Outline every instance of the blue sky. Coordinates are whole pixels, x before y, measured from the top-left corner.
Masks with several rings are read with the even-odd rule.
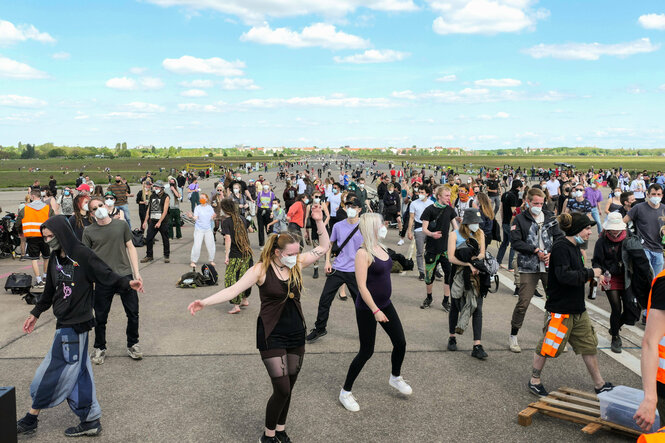
[[[53,142],[57,144],[111,146],[125,140],[131,147],[139,144],[229,147],[239,143],[255,146],[456,146],[480,148],[579,146],[665,148],[665,56],[665,5],[656,1],[412,0],[156,0],[100,2],[43,1],[0,2],[0,145]]]

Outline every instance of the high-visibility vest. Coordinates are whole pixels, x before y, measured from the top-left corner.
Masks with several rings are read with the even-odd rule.
[[[661,383],[665,384],[665,336],[662,336],[658,346],[659,364],[657,372],[657,381]],[[651,289],[649,295],[647,309],[647,320],[650,311],[652,296],[653,286],[658,279],[665,276],[665,270],[663,270],[653,280]]]
[[[665,443],[665,427],[664,427],[655,432],[647,434],[643,434],[638,438],[637,443]]]
[[[541,349],[541,354],[544,356],[554,357],[556,354],[567,332],[568,328],[563,323],[564,319],[569,318],[569,314],[564,314],[552,313]]]
[[[32,208],[26,205],[24,208],[24,215],[22,221],[22,230],[25,237],[42,237],[40,226],[49,218],[50,206],[46,204],[42,209],[38,210]]]

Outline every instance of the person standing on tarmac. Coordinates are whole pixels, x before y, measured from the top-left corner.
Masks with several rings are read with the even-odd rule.
[[[29,334],[33,332],[39,316],[52,306],[56,321],[56,329],[52,346],[37,370],[30,387],[32,402],[29,412],[17,422],[17,434],[30,434],[37,430],[39,413],[43,409],[54,407],[66,400],[72,410],[80,418],[80,424],[65,430],[65,435],[69,437],[98,435],[102,429],[100,421],[101,409],[97,401],[94,381],[88,353],[88,333],[95,323],[93,315],[93,283],[102,283],[123,290],[132,289],[143,292],[142,282],[118,275],[93,252],[77,239],[65,216],[54,216],[41,225],[41,234],[53,252],[48,268],[46,285],[43,293],[23,325],[23,331]]]
[[[509,341],[510,351],[517,353],[521,351],[517,338],[518,331],[522,326],[525,315],[531,300],[535,293],[539,279],[546,290],[548,278],[547,268],[549,264],[552,248],[556,240],[563,238],[563,234],[559,229],[553,213],[543,210],[545,195],[543,191],[537,188],[533,188],[528,191],[526,198],[526,210],[514,217],[510,230],[512,248],[517,251],[517,262],[520,275],[519,296],[512,315]]]
[[[93,197],[89,203],[90,210],[95,216],[96,222],[84,229],[82,243],[88,247],[116,273],[142,282],[139,270],[137,253],[132,241],[132,235],[128,224],[122,220],[110,217],[108,210],[99,197]],[[96,323],[94,348],[91,358],[93,364],[100,365],[104,363],[106,354],[106,325],[114,295],[119,293],[127,318],[127,354],[134,360],[142,360],[143,354],[139,345],[139,304],[138,293],[133,289],[117,291],[115,287],[102,283],[95,284],[94,293],[94,307]]]
[[[163,192],[164,186],[163,182],[159,180],[153,184],[153,191],[148,202],[148,206],[143,224],[143,229],[147,230],[146,241],[146,256],[141,260],[142,264],[153,260],[153,255],[154,237],[160,232],[163,245],[163,254],[165,263],[170,263],[170,245],[168,235],[168,221],[167,217],[169,209],[170,199],[168,195]],[[196,194],[198,200],[198,191]]]
[[[27,244],[26,252],[32,263],[32,268],[36,278],[36,287],[43,288],[45,284],[47,270],[50,253],[49,247],[43,239],[40,227],[50,217],[54,215],[52,208],[41,200],[41,194],[39,189],[33,188],[30,193],[30,203],[27,204],[19,211],[16,222],[16,227],[18,231],[23,233]],[[40,274],[38,262],[41,255],[44,261],[43,266],[44,274]]]
[[[587,215],[579,213],[565,214],[558,217],[559,226],[566,236],[558,239],[553,245],[549,261],[546,310],[546,320],[543,330],[544,336],[535,351],[531,378],[528,383],[528,389],[535,395],[543,397],[549,395],[541,382],[541,372],[548,357],[556,358],[569,342],[576,354],[581,354],[588,371],[593,379],[596,394],[612,390],[614,386],[602,378],[598,367],[597,350],[598,340],[585,306],[584,293],[584,286],[586,282],[601,275],[601,269],[585,268],[580,246],[587,241],[591,234],[591,227],[596,224]]]

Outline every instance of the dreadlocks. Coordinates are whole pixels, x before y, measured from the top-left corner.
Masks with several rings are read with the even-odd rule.
[[[234,242],[244,257],[252,256],[252,250],[250,245],[246,227],[240,215],[238,205],[230,198],[226,198],[221,201],[220,206],[223,212],[231,217],[234,229]]]

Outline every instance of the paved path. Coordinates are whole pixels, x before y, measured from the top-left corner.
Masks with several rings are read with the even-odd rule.
[[[294,442],[470,442],[487,441],[526,442],[629,441],[603,431],[592,437],[581,433],[581,426],[538,415],[530,428],[517,425],[517,414],[535,399],[526,389],[534,349],[540,336],[544,312],[531,305],[519,338],[524,352],[515,355],[507,349],[510,318],[516,299],[512,296],[511,275],[503,273],[500,292],[488,295],[484,310],[483,343],[490,357],[485,362],[469,357],[473,341],[467,334],[458,338],[459,352],[446,351],[448,319],[440,307],[442,283],[435,284],[433,309],[418,309],[426,290],[415,273],[392,277],[393,300],[403,323],[407,339],[407,353],[402,373],[415,390],[411,397],[401,397],[388,384],[391,345],[385,333],[378,332],[376,351],[353,387],[362,411],[350,414],[337,402],[338,393],[358,346],[357,330],[352,302],[333,302],[327,336],[307,348],[303,369],[295,388],[287,427]],[[248,308],[238,315],[227,315],[228,305],[219,305],[205,310],[193,318],[185,310],[190,301],[212,294],[216,288],[178,289],[173,286],[180,275],[188,270],[192,228],[186,225],[183,239],[172,243],[171,264],[161,261],[161,244],[155,245],[156,262],[140,266],[147,293],[141,296],[141,344],[147,356],[140,362],[131,361],[125,354],[125,316],[120,302],[116,299],[109,318],[108,343],[110,356],[104,365],[94,367],[98,396],[103,412],[104,431],[96,441],[107,442],[249,442],[256,441],[262,429],[266,401],[272,388],[255,346],[258,290],[254,287]],[[16,385],[18,409],[21,416],[30,405],[29,384],[52,339],[55,323],[51,312],[43,314],[34,333],[26,336],[19,330],[30,309],[16,295],[0,294],[0,385]],[[581,358],[569,352],[546,365],[542,379],[549,390],[563,385],[591,391],[592,385]],[[64,442],[63,429],[74,424],[76,419],[65,404],[43,412],[38,433],[29,440],[36,442]],[[604,378],[616,384],[640,387],[639,375],[605,353],[598,354]],[[305,271],[303,307],[309,327],[313,325],[324,278],[314,280],[311,269]],[[596,330],[607,337],[603,310],[610,310],[605,299],[599,295],[593,315],[598,321]],[[0,260],[0,275],[20,270],[27,273],[29,262]],[[22,192],[0,193],[0,206],[7,209],[20,200]],[[391,230],[387,242],[398,251],[406,254],[408,244],[397,248],[397,231]],[[259,252],[255,233],[251,237],[256,257]],[[223,257],[223,245],[219,240],[217,257]],[[205,181],[202,188],[212,190],[212,181]],[[632,332],[638,345],[639,327]],[[133,219],[138,211],[132,204]],[[280,195],[284,184],[277,185]]]

